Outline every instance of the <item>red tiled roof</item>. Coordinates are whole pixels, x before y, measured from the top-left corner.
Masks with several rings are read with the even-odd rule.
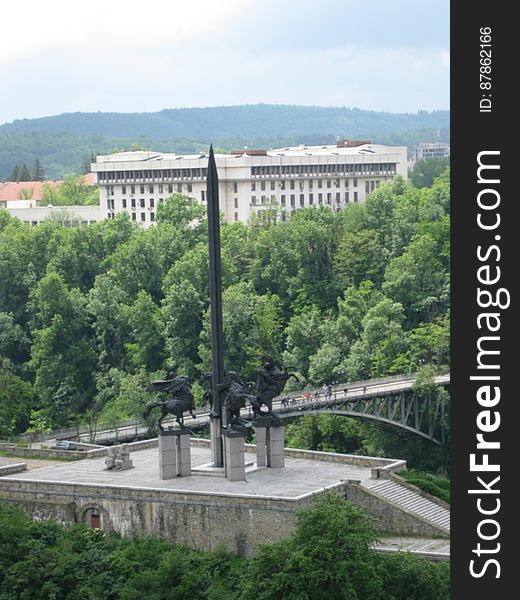
[[[13,200],[28,199],[39,201],[43,199],[43,186],[47,184],[53,187],[57,187],[63,183],[62,181],[47,181],[43,182],[35,181],[29,181],[27,182],[0,182],[0,202],[4,202]],[[21,190],[26,190],[31,194],[30,198],[24,198],[24,194]]]

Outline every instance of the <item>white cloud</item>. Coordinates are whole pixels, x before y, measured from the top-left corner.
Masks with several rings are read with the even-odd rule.
[[[217,34],[244,11],[251,7],[258,0],[199,0],[188,2],[184,0],[154,0],[148,4],[118,0],[90,0],[86,2],[73,2],[65,0],[26,0],[22,2],[9,2],[2,6],[2,33],[0,37],[0,63],[12,63],[20,59],[30,59],[44,54],[65,51],[70,54],[76,52],[93,54],[99,56],[114,52],[122,54],[137,48],[141,50],[166,46],[176,46]]]

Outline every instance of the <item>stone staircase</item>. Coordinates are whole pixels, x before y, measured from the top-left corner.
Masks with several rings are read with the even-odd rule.
[[[450,511],[443,506],[425,498],[415,491],[397,482],[390,479],[375,479],[371,480],[364,480],[361,486],[367,489],[373,494],[384,500],[392,503],[408,513],[415,515],[423,519],[448,533],[450,529]]]

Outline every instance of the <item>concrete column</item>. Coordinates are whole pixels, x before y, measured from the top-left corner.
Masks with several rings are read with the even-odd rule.
[[[222,435],[224,450],[224,470],[226,478],[230,481],[245,481],[245,437],[243,433],[234,431],[224,431]]]
[[[278,427],[269,427],[267,430],[267,438],[266,442],[267,452],[267,466],[273,468],[282,468],[285,466],[284,453],[284,426]]]
[[[256,447],[257,467],[267,467],[267,449],[266,444],[268,427],[255,427],[256,439]]]
[[[165,431],[159,431],[158,442],[159,440],[159,471],[161,479],[169,479],[178,477],[191,475],[190,431],[181,430],[167,430]]]
[[[223,445],[221,433],[221,419],[217,418],[212,418],[210,421],[210,444],[211,448],[212,462],[214,467],[224,467]]]

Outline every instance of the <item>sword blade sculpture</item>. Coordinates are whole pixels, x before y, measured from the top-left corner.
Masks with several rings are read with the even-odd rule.
[[[220,235],[220,221],[218,175],[212,146],[210,146],[207,176],[207,205],[209,244],[210,296],[211,324],[212,376],[212,391],[213,401],[211,427],[212,458],[214,466],[223,467],[222,431],[227,425],[225,412],[222,408],[221,392],[219,386],[224,382],[224,358],[222,308]]]

